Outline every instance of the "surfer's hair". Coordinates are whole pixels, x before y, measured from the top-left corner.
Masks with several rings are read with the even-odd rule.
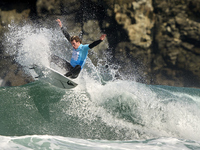
[[[72,36],[70,39],[71,43],[74,39],[77,43],[78,42],[82,43],[82,40],[77,36]]]

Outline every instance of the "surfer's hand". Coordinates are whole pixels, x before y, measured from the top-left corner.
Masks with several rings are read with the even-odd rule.
[[[55,20],[57,21],[58,25],[62,28],[62,21],[61,23],[60,19]]]
[[[104,41],[103,40],[105,39],[106,35],[107,34],[102,34],[100,38],[100,40]]]

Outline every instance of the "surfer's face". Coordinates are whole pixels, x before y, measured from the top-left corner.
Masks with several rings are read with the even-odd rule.
[[[74,49],[76,49],[80,46],[80,42],[76,42],[74,39],[72,42],[71,40],[71,43]]]

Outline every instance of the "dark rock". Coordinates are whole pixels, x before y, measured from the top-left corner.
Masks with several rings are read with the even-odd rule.
[[[111,51],[113,57],[109,60],[113,63],[119,64],[121,67],[120,71],[127,75],[136,75],[141,77],[139,81],[151,84],[161,84],[177,86],[185,86],[200,87],[200,73],[199,69],[200,63],[200,18],[200,0],[175,0],[171,1],[155,0],[141,0],[137,1],[129,0],[101,0],[103,1],[91,0],[86,1],[78,0],[66,0],[62,1],[46,0],[30,1],[28,5],[28,1],[9,1],[10,6],[6,0],[0,1],[0,33],[3,34],[6,32],[6,27],[13,19],[17,24],[24,20],[30,20],[47,26],[52,25],[52,21],[59,17],[68,28],[70,32],[77,35],[82,33],[83,43],[89,43],[95,39],[98,39],[102,32],[107,34],[106,44],[98,46],[93,50],[99,57],[103,57],[101,52],[106,50]],[[11,81],[10,76],[23,76],[22,73],[12,73],[18,70],[11,65],[4,65],[5,59],[0,59],[4,66],[0,68],[8,67],[10,71],[2,71],[1,77],[8,81],[9,85],[25,84],[26,81],[18,80],[20,82]],[[95,65],[96,61],[94,55],[90,55]],[[1,45],[1,54],[3,54],[3,48]],[[3,38],[0,42],[3,43]]]

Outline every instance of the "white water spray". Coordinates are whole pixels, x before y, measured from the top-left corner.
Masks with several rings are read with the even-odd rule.
[[[101,83],[101,74],[105,75],[105,71],[100,64],[96,69],[90,60],[86,64],[80,75],[81,84],[69,95],[69,93],[63,97],[64,104],[68,101],[72,102],[68,110],[63,112],[73,115],[89,122],[101,118],[101,121],[108,126],[117,129],[114,131],[120,134],[120,130],[127,131],[125,137],[140,138],[166,136],[184,137],[185,138],[189,137],[192,139],[198,139],[199,135],[194,133],[199,133],[199,127],[200,121],[199,116],[200,112],[198,107],[194,104],[189,103],[189,100],[184,96],[180,97],[178,92],[179,97],[173,97],[172,99],[168,100],[170,93],[164,92],[163,98],[157,97],[158,92],[152,92],[149,87],[141,84],[135,84],[131,81],[122,81],[118,82],[114,80],[114,76],[117,71],[108,70],[109,73],[107,77],[110,80],[103,86]],[[13,25],[9,27],[9,31],[6,35],[5,45],[7,53],[14,56],[15,60],[22,66],[25,68],[29,68],[31,64],[36,64],[45,66],[49,66],[50,62],[49,58],[51,54],[55,54],[63,58],[69,60],[71,56],[70,51],[66,51],[69,46],[60,30],[35,27],[31,25],[26,25],[22,27],[18,27]],[[186,100],[182,101],[184,97]]]
[[[34,28],[34,27],[30,25],[26,25],[22,27],[14,26],[10,26],[9,31],[6,35],[7,39],[5,44],[7,44],[6,49],[7,53],[14,56],[15,60],[21,65],[25,67],[30,66],[34,64],[40,64],[46,66],[50,65],[49,64],[48,58],[50,54],[50,44],[49,37],[51,36],[47,35],[50,33],[48,29],[43,28],[43,29]]]

